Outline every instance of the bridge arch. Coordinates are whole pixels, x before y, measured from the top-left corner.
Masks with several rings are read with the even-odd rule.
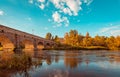
[[[38,42],[37,47],[39,49],[43,49],[44,47],[44,43],[42,42]]]
[[[34,44],[32,40],[27,39],[23,39],[20,43],[20,47],[25,50],[33,50],[34,48]]]
[[[0,32],[0,50],[9,50],[10,51],[14,49],[15,48],[15,44],[11,37],[6,34],[1,34]]]
[[[46,48],[50,48],[51,46],[51,44],[47,42],[45,45]]]

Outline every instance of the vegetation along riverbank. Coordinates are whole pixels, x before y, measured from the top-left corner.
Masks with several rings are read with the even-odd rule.
[[[97,35],[94,37],[90,36],[89,32],[87,32],[85,36],[80,33],[79,34],[77,30],[70,30],[69,32],[65,33],[64,37],[62,38],[60,38],[60,37],[56,35],[57,36],[52,36],[52,35],[51,33],[47,33],[46,35],[46,39],[54,41],[57,43],[57,46],[52,48],[46,48],[44,49],[49,49],[62,50],[60,49],[64,50],[69,49],[67,50],[71,49],[75,49],[90,50],[100,49],[104,50],[102,49],[109,50],[107,49],[112,50],[120,50],[120,36],[115,36],[117,37],[113,36],[101,36]]]

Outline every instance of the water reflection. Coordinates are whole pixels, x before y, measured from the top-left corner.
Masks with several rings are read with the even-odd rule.
[[[79,62],[79,57],[78,59],[79,55],[78,53],[75,53],[67,51],[64,53],[64,65],[65,63],[66,67],[75,68],[77,67]],[[80,57],[80,59],[81,59],[81,58]]]
[[[68,71],[56,70],[58,69],[54,70],[50,75],[49,73],[49,77],[69,77],[69,72]]]
[[[55,62],[58,63],[59,61],[59,55],[55,55]]]
[[[32,57],[33,63],[33,65],[31,67],[23,69],[22,71],[17,71],[9,73],[6,76],[5,74],[1,74],[2,71],[0,71],[0,77],[10,77],[8,76],[15,77],[120,77],[120,52],[103,51],[84,51],[80,50],[82,51],[41,51],[29,52],[33,58]],[[26,53],[28,53],[27,51]]]

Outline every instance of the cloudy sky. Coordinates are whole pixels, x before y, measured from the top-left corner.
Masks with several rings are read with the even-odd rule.
[[[87,33],[85,32],[89,32],[91,36],[100,35],[110,36],[112,35],[117,36],[115,35],[120,35],[120,0],[0,0],[0,24],[13,28],[37,35],[44,37],[47,32],[51,32],[53,35],[57,35],[61,37],[63,37],[65,32],[67,32],[71,30],[71,29],[75,29],[79,31],[79,33],[83,34],[84,35]]]

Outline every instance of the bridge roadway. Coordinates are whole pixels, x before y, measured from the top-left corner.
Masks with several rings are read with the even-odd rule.
[[[22,48],[27,49],[39,49],[48,48],[52,47],[56,45],[55,42],[54,42],[50,40],[46,40],[46,39],[32,34],[28,33],[18,30],[11,28],[1,25],[0,26],[0,48],[5,49],[13,49],[11,50],[16,49],[24,49]]]

